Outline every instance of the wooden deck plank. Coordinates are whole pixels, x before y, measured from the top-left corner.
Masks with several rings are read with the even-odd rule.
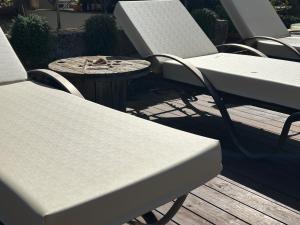
[[[234,215],[238,218],[250,224],[268,224],[272,225],[279,224],[284,224],[279,221],[274,219],[269,216],[258,211],[252,208],[221,193],[213,189],[206,186],[202,186],[190,192],[192,193],[196,196],[220,208],[228,213],[232,215]]]
[[[226,212],[210,203],[190,194],[186,200],[184,204],[184,207],[189,210],[211,222],[214,224],[234,224],[243,225],[247,224],[247,223],[239,219],[235,216]]]
[[[239,108],[235,107],[228,108],[228,110],[233,120],[233,121],[237,121],[241,123],[259,128],[263,125],[263,129],[269,131],[273,133],[279,134],[282,130],[283,122],[271,119],[250,113],[247,109],[242,110],[240,109],[244,107],[239,106]],[[212,114],[216,116],[220,116],[220,112],[215,108],[211,106],[215,104],[213,104],[201,99],[202,96],[197,96],[199,101],[190,104],[199,110],[207,112]],[[178,107],[183,106],[184,103],[181,103],[181,99],[176,99],[172,100],[172,102],[175,106],[176,103]],[[299,127],[293,126],[291,132],[291,134],[296,134],[296,133],[300,132],[300,131]],[[298,138],[299,137],[295,136],[294,139]]]
[[[219,192],[256,210],[277,220],[283,222],[281,223],[296,224],[300,221],[300,214],[280,205],[273,201],[270,201],[270,199],[264,198],[248,190],[241,188],[230,183],[220,178],[216,178],[206,184],[209,187]]]
[[[277,201],[270,197],[266,195],[254,190],[254,189],[249,188],[249,187],[235,181],[229,178],[222,175],[218,175],[217,178],[225,181],[231,184],[236,186],[241,189],[245,189],[244,190],[260,197],[272,203],[272,204],[276,204],[284,208],[285,208],[290,211],[294,212],[296,214],[300,215],[300,211],[298,211],[278,201]],[[293,198],[292,200],[294,200]]]
[[[241,160],[236,160],[228,158],[223,158],[223,162],[227,169],[236,173],[245,175],[254,179],[266,185],[272,186],[274,188],[282,191],[299,200],[300,198],[300,181],[297,175],[293,177],[293,173],[287,173],[288,170],[285,170],[279,163],[278,165],[272,164],[271,165],[265,160],[260,161],[256,161],[245,159]],[[293,169],[299,169],[299,164],[298,166]]]
[[[241,106],[235,106],[228,109],[234,114],[237,114],[242,117],[247,118],[250,116],[251,120],[258,121],[280,128],[282,127],[282,124],[286,119],[288,115],[286,114],[281,113],[265,109],[263,109],[253,106],[248,105],[245,105]],[[196,108],[197,106],[204,107],[208,107],[213,108],[211,107],[215,105],[213,101],[212,97],[205,94],[201,94],[196,96],[199,100],[190,104],[194,105]],[[169,102],[180,107],[185,107],[187,106],[183,103],[182,103],[181,99],[176,96],[176,93],[172,93],[173,100],[172,100],[167,101]],[[300,125],[295,124],[297,125],[293,127],[293,128],[295,132],[300,132]],[[270,117],[269,112],[273,112],[271,119]],[[218,112],[217,108],[214,112]]]
[[[271,124],[267,125],[259,121],[257,121],[252,118],[247,118],[244,116],[239,115],[239,112],[232,112],[229,110],[231,113],[232,119],[237,122],[245,125],[252,128],[256,128],[260,130],[265,130],[266,132],[270,132],[270,134],[276,134],[273,139],[274,139],[274,144],[278,143],[277,142],[278,134],[281,132],[281,128],[283,125],[277,127],[272,125]],[[218,117],[220,117],[220,114],[218,110],[210,106],[206,107],[203,103],[201,106],[195,106],[198,111],[199,114],[209,113]],[[170,100],[174,106],[174,108],[172,112],[169,110],[164,114],[162,109],[158,109],[159,113],[164,115],[163,119],[169,116],[170,119],[172,117],[168,114],[171,113],[174,114],[179,106],[181,109],[183,105],[185,104],[181,102],[181,99],[172,99],[174,100]],[[151,115],[152,106],[147,108],[147,113]],[[300,135],[292,137],[292,139],[296,140],[300,138]],[[294,132],[290,132],[295,134],[299,131],[297,130],[293,130],[295,131]],[[176,105],[180,104],[179,105],[176,109]]]
[[[186,225],[212,225],[212,223],[208,221],[196,214],[191,211],[187,210],[187,209],[182,207],[173,219],[173,221],[179,224]],[[163,214],[165,214],[168,210],[171,207],[172,203],[168,203],[158,208],[157,211]]]
[[[270,186],[260,182],[254,178],[250,177],[246,174],[240,173],[242,174],[236,173],[234,170],[233,172],[227,169],[226,169],[222,171],[222,175],[226,176],[227,179],[233,180],[243,186],[247,186],[250,190],[254,190],[262,195],[268,196],[271,199],[279,204],[286,205],[294,209],[294,211],[300,212],[300,202],[293,197],[283,191],[279,189],[274,189],[274,185],[270,185]]]
[[[163,216],[164,215],[156,210],[153,210],[153,214],[155,215],[158,220],[162,218]],[[172,221],[170,221],[165,225],[178,225],[178,223],[175,223],[175,222],[171,220]],[[145,222],[142,217],[137,218],[135,220],[139,222],[145,223]],[[127,223],[126,225],[128,225]]]

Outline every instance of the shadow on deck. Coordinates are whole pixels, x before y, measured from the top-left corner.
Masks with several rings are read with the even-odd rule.
[[[200,224],[300,224],[300,122],[293,125],[290,138],[285,147],[284,151],[271,155],[267,159],[255,160],[246,158],[238,152],[236,147],[232,143],[211,97],[198,90],[196,94],[197,100],[190,103],[183,101],[181,97],[192,90],[179,84],[175,84],[161,79],[150,78],[145,80],[138,80],[131,84],[127,112],[149,120],[185,131],[221,140],[223,150],[223,160],[224,168],[222,174],[205,185],[191,192],[184,206],[171,224],[183,224],[187,225]],[[262,151],[267,152],[276,148],[279,135],[284,122],[288,115],[249,105],[240,104],[228,105],[230,114],[240,134],[242,141],[246,147],[252,151]],[[156,210],[159,216],[165,212],[168,204]]]

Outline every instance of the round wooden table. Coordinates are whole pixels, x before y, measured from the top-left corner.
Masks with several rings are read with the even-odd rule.
[[[99,56],[87,56],[83,57],[79,57],[62,59],[53,62],[48,65],[49,69],[54,71],[62,75],[75,85],[86,99],[118,110],[125,111],[126,109],[127,87],[128,80],[138,78],[148,74],[151,63],[147,61],[133,58],[123,57]]]

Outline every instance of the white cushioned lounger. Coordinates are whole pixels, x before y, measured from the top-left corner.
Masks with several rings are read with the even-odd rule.
[[[0,220],[6,225],[118,225],[130,220],[169,201],[186,193],[211,179],[219,173],[222,167],[220,146],[218,141],[176,130],[98,105],[62,91],[40,85],[31,81],[24,81],[27,77],[26,72],[10,47],[0,29],[0,109]]]
[[[250,56],[225,53],[219,53],[179,0],[170,0],[154,1],[119,1],[116,7],[115,12],[118,22],[124,30],[140,54],[144,57],[151,55],[164,53],[169,54],[176,55],[191,63],[203,72],[218,90],[228,93],[253,99],[276,104],[300,110],[299,99],[294,97],[300,95],[300,63]],[[169,79],[196,85],[200,85],[200,81],[186,69],[174,61],[170,60],[160,60],[162,67],[164,76]]]
[[[257,36],[266,36],[275,38],[288,44],[300,50],[300,35],[291,35],[284,24],[271,4],[269,0],[220,0],[238,31],[244,40],[245,39]],[[273,41],[263,40],[259,40],[258,43],[257,48],[266,54],[271,56],[278,57],[282,58],[299,59],[295,54],[286,48],[282,45]]]
[[[27,73],[23,66],[14,52],[13,48],[10,45],[10,44],[0,26],[0,85],[4,85],[3,84],[16,82],[23,81],[27,79]]]

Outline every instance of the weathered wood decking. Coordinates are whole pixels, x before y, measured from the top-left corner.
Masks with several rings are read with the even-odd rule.
[[[180,98],[182,87],[177,85],[157,79],[138,81],[130,86],[134,94],[130,96],[127,111],[132,114],[169,126],[201,135],[219,139],[222,144],[224,169],[222,174],[201,187],[191,192],[183,207],[170,224],[194,225],[207,224],[300,224],[300,122],[292,127],[291,138],[287,143],[285,151],[262,160],[252,160],[244,157],[236,151],[236,147],[232,144],[213,101],[211,97],[201,92],[197,93],[198,100],[189,104]],[[276,146],[278,137],[287,115],[273,111],[249,105],[244,105],[229,105],[229,111],[238,129],[247,148],[256,151],[264,151],[273,150]],[[164,214],[170,205],[170,203],[157,209],[155,213],[159,216]]]

